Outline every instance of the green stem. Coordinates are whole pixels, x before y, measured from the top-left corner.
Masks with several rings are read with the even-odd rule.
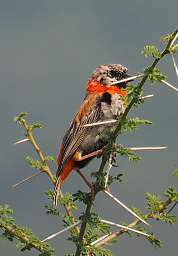
[[[81,247],[83,243],[83,240],[87,224],[87,220],[90,215],[91,210],[92,206],[92,197],[90,198],[85,211],[82,224],[81,225],[80,232],[78,240],[77,250],[76,251],[75,256],[80,256],[81,251]]]
[[[96,247],[100,247],[105,245],[111,242],[126,232],[128,231],[121,229],[123,230],[116,231],[112,233],[102,240],[96,243],[95,246]],[[159,210],[154,212],[151,212],[145,215],[144,218],[145,220],[154,219],[155,217],[155,215],[163,213],[167,208],[170,204],[171,205],[174,201],[170,199],[167,199],[162,206],[163,207]],[[127,227],[132,228],[136,227],[137,225],[141,223],[141,221],[137,219],[134,220],[134,221],[127,225]],[[171,207],[169,211],[167,212],[169,213],[171,212],[175,206],[175,202],[173,205],[174,207]]]
[[[26,133],[26,137],[28,138],[30,143],[31,143],[37,154],[40,160],[44,163],[44,168],[43,166],[42,172],[44,172],[47,174],[53,185],[55,185],[56,181],[55,177],[52,172],[45,157],[45,155],[41,149],[33,135],[33,131],[30,126],[25,119],[21,119],[21,124],[24,128]],[[65,202],[64,207],[66,212],[69,217],[71,217],[73,224],[76,222],[70,206],[70,204],[66,203]],[[76,231],[79,235],[79,229],[78,227],[74,227],[73,230],[77,230]],[[62,191],[59,191],[61,199],[63,196],[63,195]]]
[[[101,164],[98,173],[101,174],[103,173],[108,158],[106,154],[107,154],[107,149],[110,149],[121,131],[122,126],[125,121],[128,114],[134,104],[137,100],[137,94],[130,102],[124,112],[120,120],[120,121],[115,130],[103,156]],[[144,75],[137,87],[138,91],[140,91],[143,87],[149,76],[152,72],[156,66],[165,55],[170,53],[170,49],[172,45],[175,41],[175,39],[178,35],[178,27],[172,34],[172,35],[165,48],[161,54],[161,57],[154,60],[154,61],[147,71]],[[92,200],[90,201],[89,199],[89,201],[86,208],[83,221],[80,229],[79,240],[75,256],[80,256],[81,250],[81,246],[85,232],[87,224],[87,218],[90,214],[91,209],[92,205]],[[101,192],[101,188],[97,189],[98,179],[97,177],[96,183],[95,181],[94,187],[96,187],[95,192],[95,196],[100,190]],[[139,223],[138,220],[130,224],[131,225],[130,227]]]
[[[49,248],[48,244],[44,243],[43,243],[39,240],[32,241],[31,237],[20,229],[19,228],[19,227],[15,225],[11,225],[4,223],[6,222],[1,221],[0,224],[0,228],[5,231],[5,233],[9,234],[10,235],[20,241],[26,245],[26,247],[33,248],[34,248],[39,251],[42,252],[49,250]]]

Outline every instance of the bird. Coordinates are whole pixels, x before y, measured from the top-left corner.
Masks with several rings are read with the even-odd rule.
[[[78,112],[76,113],[67,130],[60,145],[57,160],[57,167],[58,165],[56,176],[55,190],[53,200],[53,205],[57,206],[60,188],[72,170],[79,170],[87,165],[94,157],[101,156],[103,148],[108,144],[108,136],[102,136],[104,133],[113,131],[116,126],[116,124],[104,122],[116,118],[125,111],[127,99],[127,81],[122,82],[121,80],[131,77],[128,73],[128,69],[124,66],[120,64],[102,64],[93,71],[86,85],[86,94]],[[101,125],[92,126],[91,124],[101,122]]]

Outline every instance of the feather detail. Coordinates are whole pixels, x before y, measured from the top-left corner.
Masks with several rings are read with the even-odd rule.
[[[99,116],[100,114],[98,108],[94,105],[97,101],[98,95],[96,94],[97,95],[92,94],[94,95],[87,95],[82,104],[79,111],[75,116],[63,140],[62,145],[59,152],[58,159],[58,173],[59,175],[61,169],[63,169],[68,159],[70,159],[78,149],[88,132],[91,128],[83,126],[86,124],[98,121]]]
[[[62,184],[67,177],[73,169],[74,165],[74,160],[72,159],[68,159],[63,169],[58,171],[60,172],[57,174],[59,175],[55,186],[55,189],[53,201],[53,206],[55,206],[56,208],[58,201],[60,188]]]
[[[95,80],[89,80],[87,84],[87,91],[89,94],[96,93],[103,93],[107,92],[111,94],[111,95],[116,93],[120,95],[121,96],[125,97],[127,94],[127,92],[123,90],[116,86],[108,86],[104,85],[99,82]]]
[[[59,146],[57,160],[57,165],[59,166],[61,162],[62,158],[62,144],[60,145]]]
[[[64,181],[73,169],[74,165],[74,160],[72,159],[68,159],[70,160],[67,160],[64,166],[64,167],[60,172],[60,179],[63,184]]]

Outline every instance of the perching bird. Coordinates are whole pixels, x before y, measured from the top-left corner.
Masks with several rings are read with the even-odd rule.
[[[86,95],[77,113],[74,117],[67,131],[59,148],[59,152],[57,160],[58,167],[57,174],[57,179],[55,187],[55,192],[53,204],[57,206],[57,202],[59,195],[59,190],[61,185],[73,169],[74,170],[83,168],[92,158],[96,157],[101,150],[107,145],[108,141],[107,136],[103,136],[101,135],[107,131],[111,131],[115,127],[114,123],[103,124],[95,126],[87,126],[85,125],[114,119],[120,114],[124,112],[127,93],[126,88],[127,81],[119,83],[120,80],[130,77],[127,72],[127,68],[119,64],[104,64],[95,69],[87,83],[86,91]]]

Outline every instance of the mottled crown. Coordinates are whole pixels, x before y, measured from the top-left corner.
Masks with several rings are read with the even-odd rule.
[[[117,84],[118,81],[122,79],[130,77],[127,73],[128,69],[122,65],[120,64],[105,64],[101,65],[94,70],[91,76],[91,79],[94,80],[95,80],[107,86],[108,85],[115,83]]]

